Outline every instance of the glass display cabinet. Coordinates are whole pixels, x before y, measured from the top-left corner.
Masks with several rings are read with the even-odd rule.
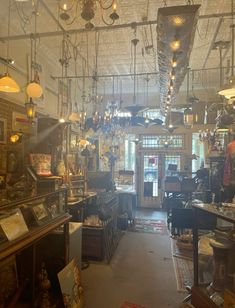
[[[42,195],[13,202],[5,206],[0,206],[0,303],[0,307],[41,307],[43,301],[45,300],[50,307],[60,307],[60,292],[58,287],[57,274],[68,262],[68,242],[69,232],[68,224],[71,216],[67,212],[67,189],[62,189]],[[59,231],[62,235],[63,239],[59,245],[54,235]]]
[[[235,204],[228,203],[216,204],[211,204],[200,203],[196,204],[193,204],[193,234],[194,256],[194,284],[191,291],[192,295],[191,301],[193,306],[197,308],[204,308],[223,307],[227,308],[231,307],[235,307],[235,230]]]

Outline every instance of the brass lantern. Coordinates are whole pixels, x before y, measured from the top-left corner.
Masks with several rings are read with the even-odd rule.
[[[33,101],[31,97],[29,101],[30,102],[25,103],[26,112],[27,116],[30,121],[33,121],[34,117],[35,119],[36,109],[36,105]]]

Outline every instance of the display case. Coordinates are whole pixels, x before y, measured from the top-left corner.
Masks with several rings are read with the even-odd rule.
[[[118,244],[120,233],[117,226],[118,206],[118,195],[111,193],[106,193],[97,196],[96,203],[94,204],[87,205],[85,210],[83,227],[82,234],[83,241],[82,242],[82,253],[84,258],[109,261],[111,258]]]
[[[61,298],[57,278],[57,274],[68,262],[68,223],[71,217],[67,212],[67,189],[61,189],[54,192],[23,200],[11,203],[6,206],[0,208],[0,307],[32,307],[43,307],[41,305],[44,300],[52,306],[49,307],[59,307]],[[63,245],[58,246],[53,234],[60,229],[63,239]],[[2,286],[4,281],[4,289]]]
[[[86,180],[84,175],[69,175],[69,180],[68,184],[69,186],[69,191],[68,200],[72,202],[78,199],[79,198],[84,197],[86,189]]]
[[[193,220],[194,224],[193,231],[194,259],[194,284],[192,288],[192,303],[195,308],[231,307],[235,307],[235,265],[234,261],[235,253],[235,230],[234,226],[235,220],[235,204],[226,203],[212,204],[199,203],[197,204],[193,204]]]

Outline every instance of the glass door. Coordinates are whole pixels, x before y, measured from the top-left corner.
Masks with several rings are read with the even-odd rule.
[[[141,176],[141,191],[140,206],[143,207],[156,208],[160,208],[161,206],[161,197],[159,188],[160,186],[159,178],[160,164],[160,159],[159,155],[153,154],[144,154],[142,155],[141,166],[141,171],[142,169]]]
[[[163,153],[149,153],[143,152],[141,156],[141,171],[140,175],[141,179],[140,188],[140,202],[139,206],[149,208],[161,208],[164,195],[164,191],[163,187],[165,176],[171,176],[176,174],[180,170],[181,156],[180,154],[172,153],[167,154]]]

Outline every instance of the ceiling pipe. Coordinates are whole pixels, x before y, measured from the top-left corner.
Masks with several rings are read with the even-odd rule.
[[[95,27],[92,31],[113,31],[126,28],[140,27],[148,25],[153,25],[157,24],[157,20],[152,20],[154,21],[147,21],[127,23],[118,25],[106,26]],[[49,37],[60,36],[64,35],[65,31],[65,29],[61,26],[60,22],[58,26],[61,28],[62,27],[61,31],[54,31],[37,33],[36,37],[39,38],[44,38]],[[0,41],[4,42],[8,40],[15,40],[30,39],[32,35],[31,32],[30,34],[14,35],[10,36],[9,38],[6,36],[0,37]],[[198,17],[199,21],[201,19],[229,17],[231,16],[231,12],[229,13],[225,13],[203,15],[202,15]],[[72,34],[81,33],[85,33],[89,31],[86,29],[69,29],[71,30],[66,30],[66,34],[70,35]],[[58,22],[55,17],[48,8],[47,8],[50,12],[51,13],[48,12],[52,18]],[[45,3],[43,2],[44,7],[46,7]],[[44,0],[40,0],[42,4],[42,2]]]
[[[122,77],[140,76],[146,76],[146,71],[142,73],[138,73],[118,74],[110,74],[100,75],[96,75],[97,78],[105,78]],[[94,75],[80,75],[64,76],[52,76],[51,74],[51,78],[54,79],[75,79],[90,78],[94,78]],[[157,75],[160,73],[158,72],[148,72],[147,74],[150,75]]]

